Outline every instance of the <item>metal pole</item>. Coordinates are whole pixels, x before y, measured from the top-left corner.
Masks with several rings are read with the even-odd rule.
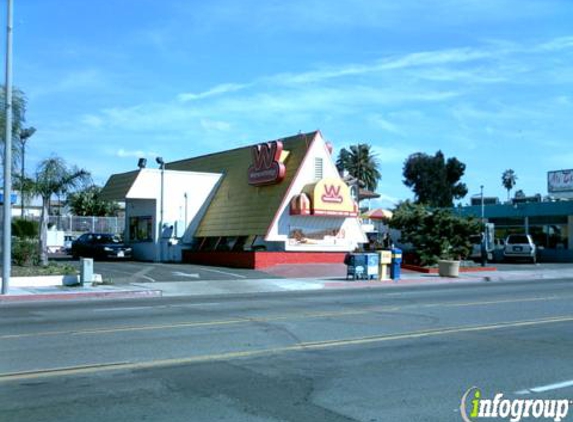
[[[484,200],[483,190],[484,186],[482,185],[480,186],[481,206],[481,220],[483,229],[480,250],[481,248],[481,267],[485,267],[487,263],[487,241],[486,237],[487,233],[485,225]]]
[[[20,190],[21,212],[21,216],[20,216],[23,220],[24,216],[24,189],[25,167],[25,148],[26,140],[25,138],[21,138],[21,173]]]
[[[482,224],[484,221],[484,199],[483,190],[484,186],[482,184],[480,187],[481,194],[480,192],[481,198],[481,214]]]
[[[160,226],[159,230],[160,252],[160,262],[164,261],[163,260],[163,251],[164,247],[163,236],[164,214],[164,176],[165,164],[161,162],[160,166],[161,170],[161,176],[160,199]]]
[[[12,160],[12,60],[12,33],[13,21],[12,0],[7,0],[7,43],[6,54],[5,107],[6,116],[5,123],[4,179],[3,228],[3,254],[2,283],[1,294],[7,294],[8,292],[11,270],[11,194],[12,189],[11,182]]]

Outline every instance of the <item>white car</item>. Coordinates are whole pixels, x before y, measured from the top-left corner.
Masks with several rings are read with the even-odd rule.
[[[515,259],[519,258],[526,259],[536,264],[536,247],[530,235],[524,234],[513,234],[508,236],[505,243],[504,256],[505,259]]]

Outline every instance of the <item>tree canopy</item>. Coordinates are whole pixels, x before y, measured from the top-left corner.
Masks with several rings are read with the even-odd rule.
[[[427,205],[433,207],[449,207],[453,206],[453,200],[463,198],[468,192],[467,186],[463,183],[460,180],[464,174],[466,166],[455,157],[445,160],[444,154],[440,150],[433,156],[419,152],[409,156],[405,162],[403,168],[404,184],[412,189],[415,195],[416,203]]]
[[[27,101],[24,93],[18,88],[14,87],[12,93],[12,150],[13,164],[18,161],[20,154],[20,133],[25,122],[25,117]],[[5,85],[0,85],[0,138],[1,142],[0,157],[4,157],[4,141],[6,126],[6,94]]]
[[[401,234],[401,240],[406,243],[411,243],[417,251],[422,265],[433,265],[440,259],[465,259],[470,253],[472,247],[469,236],[481,233],[481,223],[476,218],[467,218],[455,215],[450,209],[444,208],[430,209],[420,204],[415,204],[407,201],[400,204],[396,209],[392,218],[389,223],[390,227],[400,230]]]
[[[51,157],[39,163],[36,171],[35,178],[32,183],[32,193],[39,195],[42,199],[42,210],[40,220],[40,237],[39,241],[40,259],[43,266],[48,264],[47,247],[48,211],[48,206],[51,196],[56,195],[68,194],[85,182],[90,180],[90,174],[85,170],[74,167],[69,167],[61,157]]]
[[[508,169],[503,172],[502,177],[502,183],[503,187],[507,190],[508,200],[510,199],[510,191],[515,187],[517,178],[518,178],[513,169]]]
[[[100,186],[93,185],[68,195],[67,200],[67,204],[70,208],[73,214],[79,216],[108,216],[115,215],[119,209],[117,203],[110,201],[104,200],[100,197],[102,189]]]
[[[375,154],[371,150],[371,146],[367,144],[350,145],[349,149],[342,148],[339,153],[336,164],[339,171],[346,170],[351,175],[363,183],[366,188],[372,191],[376,190],[378,183],[381,178],[381,174],[379,170],[379,164]]]

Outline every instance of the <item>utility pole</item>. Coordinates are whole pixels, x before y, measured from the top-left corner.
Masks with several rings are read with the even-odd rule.
[[[483,190],[484,186],[482,185],[480,186],[481,204],[481,218],[483,224],[484,222],[484,199]]]
[[[5,130],[4,173],[3,208],[3,250],[2,283],[1,294],[7,294],[8,292],[11,270],[11,203],[12,183],[11,179],[12,163],[12,42],[13,20],[13,0],[7,0],[7,25],[6,52],[5,109]]]
[[[22,129],[20,132],[21,154],[21,176],[20,185],[21,207],[21,218],[24,219],[24,210],[25,206],[24,202],[24,198],[25,168],[25,148],[27,140],[37,131],[34,127],[31,127],[26,129]]]

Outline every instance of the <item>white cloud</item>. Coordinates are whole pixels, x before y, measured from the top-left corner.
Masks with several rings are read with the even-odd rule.
[[[99,116],[90,114],[86,114],[80,119],[81,123],[94,128],[99,128],[103,126],[104,120]]]
[[[370,200],[370,207],[371,209],[378,208],[391,209],[395,207],[401,199],[388,195],[384,194],[380,194],[380,198]]]
[[[403,131],[395,124],[391,122],[387,119],[379,115],[373,115],[375,116],[370,116],[369,120],[373,125],[386,131],[395,134],[399,135],[403,135]]]
[[[221,131],[225,132],[230,130],[231,128],[231,124],[227,122],[223,121],[219,121],[207,119],[201,119],[200,122],[201,126],[206,130],[211,131]]]
[[[178,100],[182,102],[186,102],[198,100],[221,95],[229,93],[238,91],[243,89],[248,86],[244,84],[228,83],[224,83],[216,86],[206,91],[198,93],[182,93],[177,96]]]
[[[134,158],[138,158],[153,157],[153,158],[158,156],[161,155],[157,153],[152,151],[134,150],[126,150],[122,148],[121,148],[116,151],[116,156],[122,158],[127,158],[125,157]]]

